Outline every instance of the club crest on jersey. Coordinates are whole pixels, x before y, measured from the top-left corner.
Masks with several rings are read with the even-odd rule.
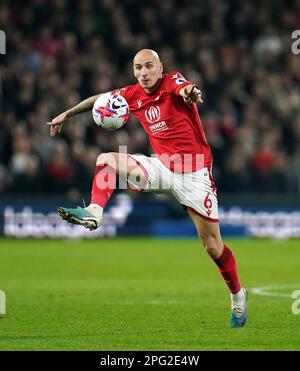
[[[160,110],[158,106],[151,106],[151,107],[145,110],[145,117],[148,122],[148,123],[152,124],[157,122],[160,121],[160,116],[161,118],[160,111]]]
[[[142,104],[142,102],[143,101],[139,100],[137,102],[138,107],[140,108]]]

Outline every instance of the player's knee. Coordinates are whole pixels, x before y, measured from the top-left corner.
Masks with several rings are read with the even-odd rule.
[[[213,233],[208,233],[206,234],[202,234],[201,237],[203,244],[204,247],[208,254],[213,258],[215,258],[219,256],[220,254],[221,244],[217,235]]]
[[[115,169],[117,169],[117,160],[115,154],[116,153],[110,152],[106,153],[102,153],[97,157],[96,164],[98,166],[104,165],[108,165]]]

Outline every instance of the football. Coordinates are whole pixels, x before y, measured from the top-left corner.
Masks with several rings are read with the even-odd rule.
[[[124,97],[117,93],[113,93],[109,92],[101,95],[94,103],[92,112],[95,123],[99,126],[107,130],[112,131],[116,130],[120,128],[127,122],[129,115],[129,107],[127,102]]]

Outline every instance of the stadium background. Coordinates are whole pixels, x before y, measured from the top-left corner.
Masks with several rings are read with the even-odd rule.
[[[299,350],[299,318],[291,313],[290,292],[299,288],[299,240],[288,237],[300,237],[300,56],[291,52],[291,33],[300,27],[300,0],[281,1],[191,0],[150,0],[144,3],[134,0],[54,0],[4,1],[0,4],[0,27],[6,34],[6,55],[0,55],[0,236],[0,290],[6,291],[8,316],[1,322],[0,349],[295,349]],[[164,195],[142,194],[116,191],[107,208],[103,227],[91,233],[78,226],[70,226],[56,216],[56,207],[81,205],[83,196],[88,203],[96,156],[101,152],[118,150],[118,145],[127,145],[129,153],[152,153],[141,126],[131,117],[125,128],[111,134],[97,128],[90,113],[79,115],[65,125],[60,136],[51,139],[46,122],[88,96],[133,83],[131,58],[140,48],[152,48],[158,51],[167,72],[177,70],[202,88],[204,103],[199,109],[205,132],[214,156],[214,176],[218,188],[222,232],[237,257],[242,278],[249,288],[268,287],[266,296],[250,296],[251,314],[247,328],[237,336],[224,327],[228,319],[227,292],[215,269],[202,254],[193,225],[179,205]],[[251,236],[270,237],[277,239],[244,239]],[[27,237],[61,238],[34,240]],[[100,236],[118,236],[112,240]],[[83,238],[96,238],[90,242]]]

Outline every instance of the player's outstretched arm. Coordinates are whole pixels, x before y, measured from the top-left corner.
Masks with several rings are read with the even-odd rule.
[[[190,104],[194,102],[196,103],[198,102],[203,103],[202,97],[202,93],[199,89],[195,84],[191,84],[186,86],[179,91],[179,93],[183,98],[185,102],[185,103]]]
[[[75,106],[52,119],[51,121],[47,123],[50,127],[50,136],[54,136],[60,132],[63,124],[71,118],[71,117],[83,112],[85,112],[91,109],[92,108],[94,103],[98,97],[103,94],[99,94],[90,97],[84,100]]]

